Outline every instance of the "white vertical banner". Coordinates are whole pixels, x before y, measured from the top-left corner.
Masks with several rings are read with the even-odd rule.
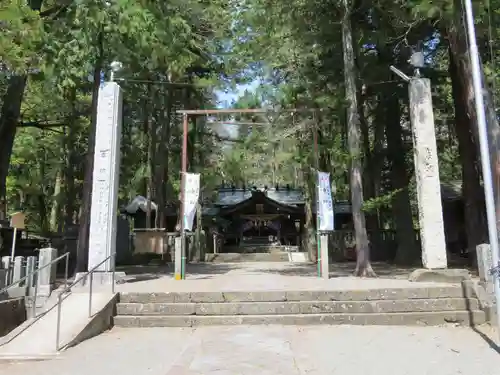
[[[184,193],[184,231],[192,231],[193,224],[196,211],[196,206],[199,198],[200,192],[200,174],[188,173],[185,174]]]
[[[334,216],[333,201],[331,192],[330,179],[330,173],[322,172],[318,171],[318,175],[317,212],[319,224],[318,229],[320,231],[334,231]]]

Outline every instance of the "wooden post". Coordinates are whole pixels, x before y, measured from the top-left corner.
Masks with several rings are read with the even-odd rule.
[[[321,267],[321,277],[324,279],[329,279],[329,266],[328,245],[328,235],[325,233],[320,233],[320,245]]]
[[[202,257],[201,235],[202,227],[202,206],[200,202],[198,202],[196,206],[196,222],[195,241],[195,245],[194,247],[196,251],[195,260],[196,261],[205,261]]]
[[[182,239],[179,235],[175,237],[174,248],[174,270],[175,278],[176,280],[180,280],[182,268],[181,266],[182,250],[182,242],[181,244]]]

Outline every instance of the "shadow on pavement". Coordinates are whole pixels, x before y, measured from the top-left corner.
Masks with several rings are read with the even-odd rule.
[[[310,263],[308,264],[289,264],[285,267],[267,268],[262,267],[253,269],[252,271],[257,272],[276,274],[286,276],[298,276],[315,277],[317,274],[317,268],[316,264]],[[372,263],[372,266],[378,277],[406,279],[415,268],[411,267],[401,267],[392,265],[385,263]],[[348,277],[352,276],[355,268],[355,262],[346,262],[344,263],[335,263],[330,265],[330,278],[344,277]]]
[[[174,265],[169,263],[170,264],[156,265],[147,265],[125,266],[117,267],[117,271],[125,272],[127,276],[123,283],[131,283],[157,279],[164,277],[174,277]],[[189,276],[193,276],[197,279],[209,279],[229,272],[232,270],[240,268],[235,264],[186,264],[186,274]]]
[[[483,339],[490,347],[492,349],[498,353],[500,354],[500,348],[488,335],[483,332],[482,332],[476,327],[471,327],[471,329]]]

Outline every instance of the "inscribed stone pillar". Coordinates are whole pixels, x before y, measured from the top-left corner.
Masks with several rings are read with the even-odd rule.
[[[114,82],[108,82],[103,84],[99,90],[97,112],[96,136],[94,156],[94,162],[90,227],[88,269],[90,270],[95,267],[116,251],[117,213],[117,207],[120,160],[120,146],[122,119],[122,95],[120,87]],[[97,270],[108,272],[114,270],[116,260],[112,258],[103,263]]]
[[[24,261],[24,257],[20,256],[16,256],[14,259],[13,276],[13,281],[11,282],[17,282],[22,279],[25,275]],[[19,282],[16,286],[20,286]]]
[[[418,208],[423,266],[428,269],[443,269],[447,267],[447,259],[442,207],[440,182],[434,122],[430,80],[422,78],[412,78],[409,85],[410,111],[413,138],[414,158],[417,187]]]
[[[56,272],[57,264],[53,262],[53,264],[42,269],[37,273],[38,293],[41,296],[48,296],[52,290],[55,284],[56,278]],[[53,248],[45,248],[39,250],[38,268],[41,268],[51,263],[55,259],[57,258],[57,249]]]

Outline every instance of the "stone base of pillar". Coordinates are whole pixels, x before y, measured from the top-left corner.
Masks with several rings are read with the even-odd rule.
[[[55,285],[53,284],[49,284],[51,285],[38,285],[37,288],[37,296],[43,297],[47,297],[51,295],[52,291],[55,290]],[[32,292],[31,290],[30,293],[33,294],[34,294],[34,287]]]
[[[6,286],[7,270],[4,269],[0,269],[0,289],[2,289]]]
[[[14,287],[10,287],[4,294],[4,298],[18,298],[25,297],[27,294],[27,287],[19,286],[12,286]]]
[[[97,271],[93,273],[92,278],[93,287],[105,285],[111,285],[113,278],[113,273],[105,271]],[[84,277],[85,273],[76,273],[75,280],[83,276],[83,279],[76,285],[81,287],[88,286],[90,281],[90,275]],[[121,271],[119,272],[114,272],[114,277],[115,283],[119,283],[126,279],[126,273]]]
[[[453,283],[459,283],[464,281],[471,280],[471,277],[469,271],[465,269],[434,269],[436,270],[428,269],[418,269],[409,274],[409,281],[416,282],[430,282]]]

